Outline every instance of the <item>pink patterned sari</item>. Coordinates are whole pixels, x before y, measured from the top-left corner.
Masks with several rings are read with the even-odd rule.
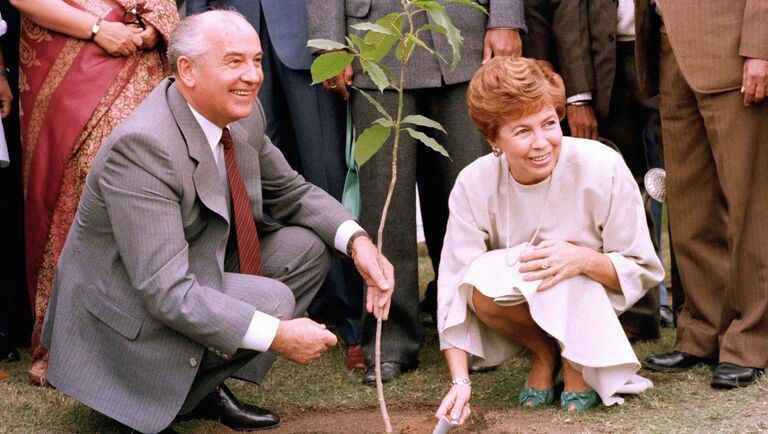
[[[23,16],[20,46],[21,67],[19,83],[23,148],[23,176],[25,200],[26,268],[30,298],[34,307],[35,323],[32,340],[32,362],[29,373],[30,382],[46,385],[48,353],[40,344],[40,335],[51,292],[57,261],[74,218],[87,174],[97,150],[113,129],[130,114],[168,72],[167,61],[158,49],[140,51],[130,56],[111,56],[94,42],[70,37],[39,26],[28,17]],[[180,21],[173,0],[150,0],[143,19],[157,29],[164,39],[158,48],[164,48],[171,32]],[[65,0],[71,5],[109,21],[122,21],[126,10],[136,3],[132,0]]]

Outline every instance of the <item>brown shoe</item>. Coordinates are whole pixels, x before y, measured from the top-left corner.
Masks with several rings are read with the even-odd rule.
[[[366,365],[365,358],[362,348],[362,346],[358,344],[359,345],[353,345],[347,348],[346,357],[346,365],[348,369],[356,371],[362,371],[366,369]]]

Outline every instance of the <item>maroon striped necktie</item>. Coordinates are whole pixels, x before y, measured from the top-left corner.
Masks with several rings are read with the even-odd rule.
[[[228,128],[224,128],[221,140],[224,150],[225,162],[233,209],[237,246],[241,274],[261,275],[261,257],[259,241],[249,200],[245,185],[238,168],[231,134]]]

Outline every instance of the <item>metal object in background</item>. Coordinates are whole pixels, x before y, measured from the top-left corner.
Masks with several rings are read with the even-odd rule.
[[[664,169],[658,168],[652,168],[644,175],[644,184],[646,191],[650,197],[661,203],[665,202],[666,196],[666,173]]]

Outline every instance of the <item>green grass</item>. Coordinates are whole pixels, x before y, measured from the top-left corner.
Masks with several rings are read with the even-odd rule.
[[[511,360],[495,371],[473,377],[473,417],[462,432],[631,432],[654,433],[753,433],[768,432],[768,381],[763,379],[751,387],[730,391],[713,390],[709,386],[712,371],[705,366],[684,373],[662,374],[641,371],[656,384],[654,388],[639,396],[628,396],[624,406],[600,407],[583,414],[566,414],[556,406],[530,411],[520,409],[515,403],[518,390],[523,385],[528,366],[528,360],[522,356]],[[343,369],[344,356],[342,348],[336,347],[307,368],[279,359],[262,386],[231,379],[228,384],[241,399],[275,410],[287,421],[323,414],[338,414],[340,425],[336,428],[311,432],[339,432],[353,434],[344,429],[342,416],[360,412],[371,413],[377,410],[375,388],[361,386],[361,375]],[[10,377],[0,382],[0,433],[49,433],[114,432],[114,427],[108,419],[54,390],[29,386],[26,382],[26,369],[30,355],[24,350],[21,363],[0,364],[0,369],[8,372]],[[419,368],[385,385],[387,402],[394,419],[399,411],[419,411],[427,417],[433,413],[447,389],[448,376],[434,329],[425,328]],[[659,341],[634,345],[638,357],[669,350],[674,342],[674,329],[665,329]],[[221,425],[203,421],[192,421],[174,425],[178,431],[199,433],[227,432]],[[428,259],[422,258],[422,286],[430,279]],[[370,432],[376,432],[381,427],[372,425]]]

